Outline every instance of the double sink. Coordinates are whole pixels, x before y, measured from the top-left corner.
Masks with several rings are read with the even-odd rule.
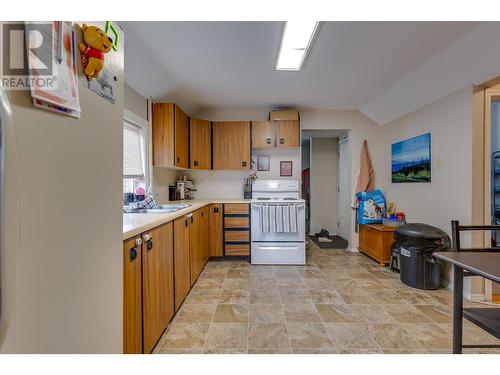
[[[133,210],[128,212],[128,213],[132,213],[155,214],[165,214],[172,213],[191,206],[192,205],[186,204],[168,204],[164,205],[159,205],[155,208],[148,208]]]

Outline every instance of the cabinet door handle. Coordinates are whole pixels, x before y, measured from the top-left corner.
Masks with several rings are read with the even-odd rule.
[[[247,166],[247,162],[246,161],[242,161],[242,166],[245,167]]]
[[[153,248],[153,239],[151,238],[145,243],[147,244],[147,248],[148,250],[152,250]]]
[[[266,142],[267,144],[271,144],[271,138],[266,138]]]
[[[213,212],[216,213],[220,212],[219,211],[219,208],[218,207],[214,207],[214,208]]]
[[[194,217],[192,215],[191,217],[191,223],[195,222],[194,221]]]
[[[185,222],[185,227],[188,227],[189,221],[189,219],[186,219]]]
[[[202,210],[201,215],[201,217],[204,217],[204,212]]]
[[[280,138],[280,144],[284,144],[284,138]]]
[[[198,161],[194,161],[194,166],[198,166]]]
[[[136,259],[137,257],[137,251],[136,247],[134,247],[130,249],[130,260],[132,261]]]
[[[180,162],[180,157],[177,157],[177,162]]]

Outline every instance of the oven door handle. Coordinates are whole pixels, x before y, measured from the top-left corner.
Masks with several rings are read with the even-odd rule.
[[[289,246],[283,245],[281,246],[260,246],[257,248],[264,250],[281,250],[285,248],[298,247],[296,246]]]
[[[251,203],[252,208],[253,207],[257,207],[257,208],[264,205],[275,206],[285,205],[289,205],[289,203]],[[301,204],[295,204],[297,207],[298,208],[304,207],[306,205],[303,203]]]

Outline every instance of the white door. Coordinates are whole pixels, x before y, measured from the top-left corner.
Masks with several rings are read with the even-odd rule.
[[[350,177],[350,157],[348,143],[348,136],[341,136],[339,139],[339,182],[338,205],[338,235],[349,241],[350,239],[350,221],[349,219],[350,215],[350,189],[349,185]]]

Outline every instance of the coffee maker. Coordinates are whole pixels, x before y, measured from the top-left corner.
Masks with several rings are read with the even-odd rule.
[[[176,187],[177,192],[179,201],[180,200],[189,200],[194,199],[194,193],[196,190],[194,187],[193,181],[187,179],[187,176],[182,176],[181,180],[177,180]]]

